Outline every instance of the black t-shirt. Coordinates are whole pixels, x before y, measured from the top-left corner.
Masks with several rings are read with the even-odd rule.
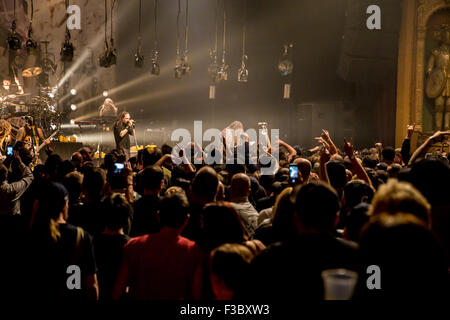
[[[61,236],[56,244],[51,244],[48,240],[37,235],[32,236],[29,257],[31,258],[30,265],[34,267],[29,269],[28,277],[30,275],[29,288],[32,297],[39,299],[59,299],[63,298],[76,299],[86,299],[86,277],[90,276],[97,273],[97,267],[95,259],[92,238],[85,230],[77,248],[77,227],[69,224],[59,224],[59,229]],[[68,266],[75,265],[80,268],[81,275],[80,279],[81,289],[75,289],[69,290],[67,286],[68,278],[75,272],[68,273]]]
[[[104,204],[99,198],[97,201],[85,203],[80,207],[76,209],[69,207],[69,215],[68,222],[73,225],[81,227],[92,235],[94,236],[104,231],[105,226],[105,222],[104,214],[105,216]]]
[[[130,240],[130,237],[126,235],[112,235],[100,234],[94,237],[94,247],[96,260],[98,267],[98,276],[100,299],[105,299],[110,300],[112,292],[122,261],[123,246]]]
[[[126,125],[122,122],[124,121],[117,121],[114,125],[114,136],[116,144],[116,148],[119,149],[128,149],[130,148],[130,144],[129,135],[131,135],[133,131],[132,127],[129,127],[128,130],[127,134],[126,134],[122,137],[120,137],[120,132],[126,128]]]
[[[133,237],[141,236],[142,235],[156,233],[160,231],[160,225],[157,213],[161,199],[159,196],[153,195],[145,195],[136,201],[134,205],[134,211],[131,229],[130,234]]]

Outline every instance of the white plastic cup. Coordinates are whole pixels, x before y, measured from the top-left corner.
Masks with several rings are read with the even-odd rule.
[[[349,300],[352,298],[354,291],[358,278],[357,272],[345,269],[330,269],[322,271],[322,276],[324,283],[325,296],[325,300]]]

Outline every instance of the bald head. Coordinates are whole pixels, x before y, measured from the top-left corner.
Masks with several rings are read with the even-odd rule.
[[[238,173],[233,176],[231,181],[230,190],[231,194],[230,194],[232,199],[236,198],[247,197],[250,193],[250,187],[251,185],[250,178],[246,175],[242,173]]]
[[[109,98],[106,98],[104,102],[104,105],[114,105],[113,100]]]
[[[298,158],[294,160],[294,164],[297,165],[299,171],[304,181],[306,182],[309,178],[311,171],[312,166],[310,161],[304,158]]]

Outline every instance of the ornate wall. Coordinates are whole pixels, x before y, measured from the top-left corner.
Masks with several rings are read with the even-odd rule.
[[[397,80],[397,100],[396,123],[396,146],[400,146],[403,139],[406,133],[406,126],[410,123],[416,123],[416,130],[420,135],[424,133],[424,124],[423,120],[424,104],[424,79],[426,58],[425,53],[428,22],[431,16],[438,11],[446,8],[450,8],[450,0],[403,0],[403,12],[399,43],[398,75]],[[416,145],[415,140],[412,145]]]

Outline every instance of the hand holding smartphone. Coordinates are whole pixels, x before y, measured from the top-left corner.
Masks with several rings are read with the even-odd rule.
[[[7,151],[6,155],[9,156],[13,156],[13,146],[7,146]]]
[[[297,165],[290,165],[289,168],[289,174],[290,182],[293,184],[295,184],[297,181],[299,177],[298,173],[298,169]]]

